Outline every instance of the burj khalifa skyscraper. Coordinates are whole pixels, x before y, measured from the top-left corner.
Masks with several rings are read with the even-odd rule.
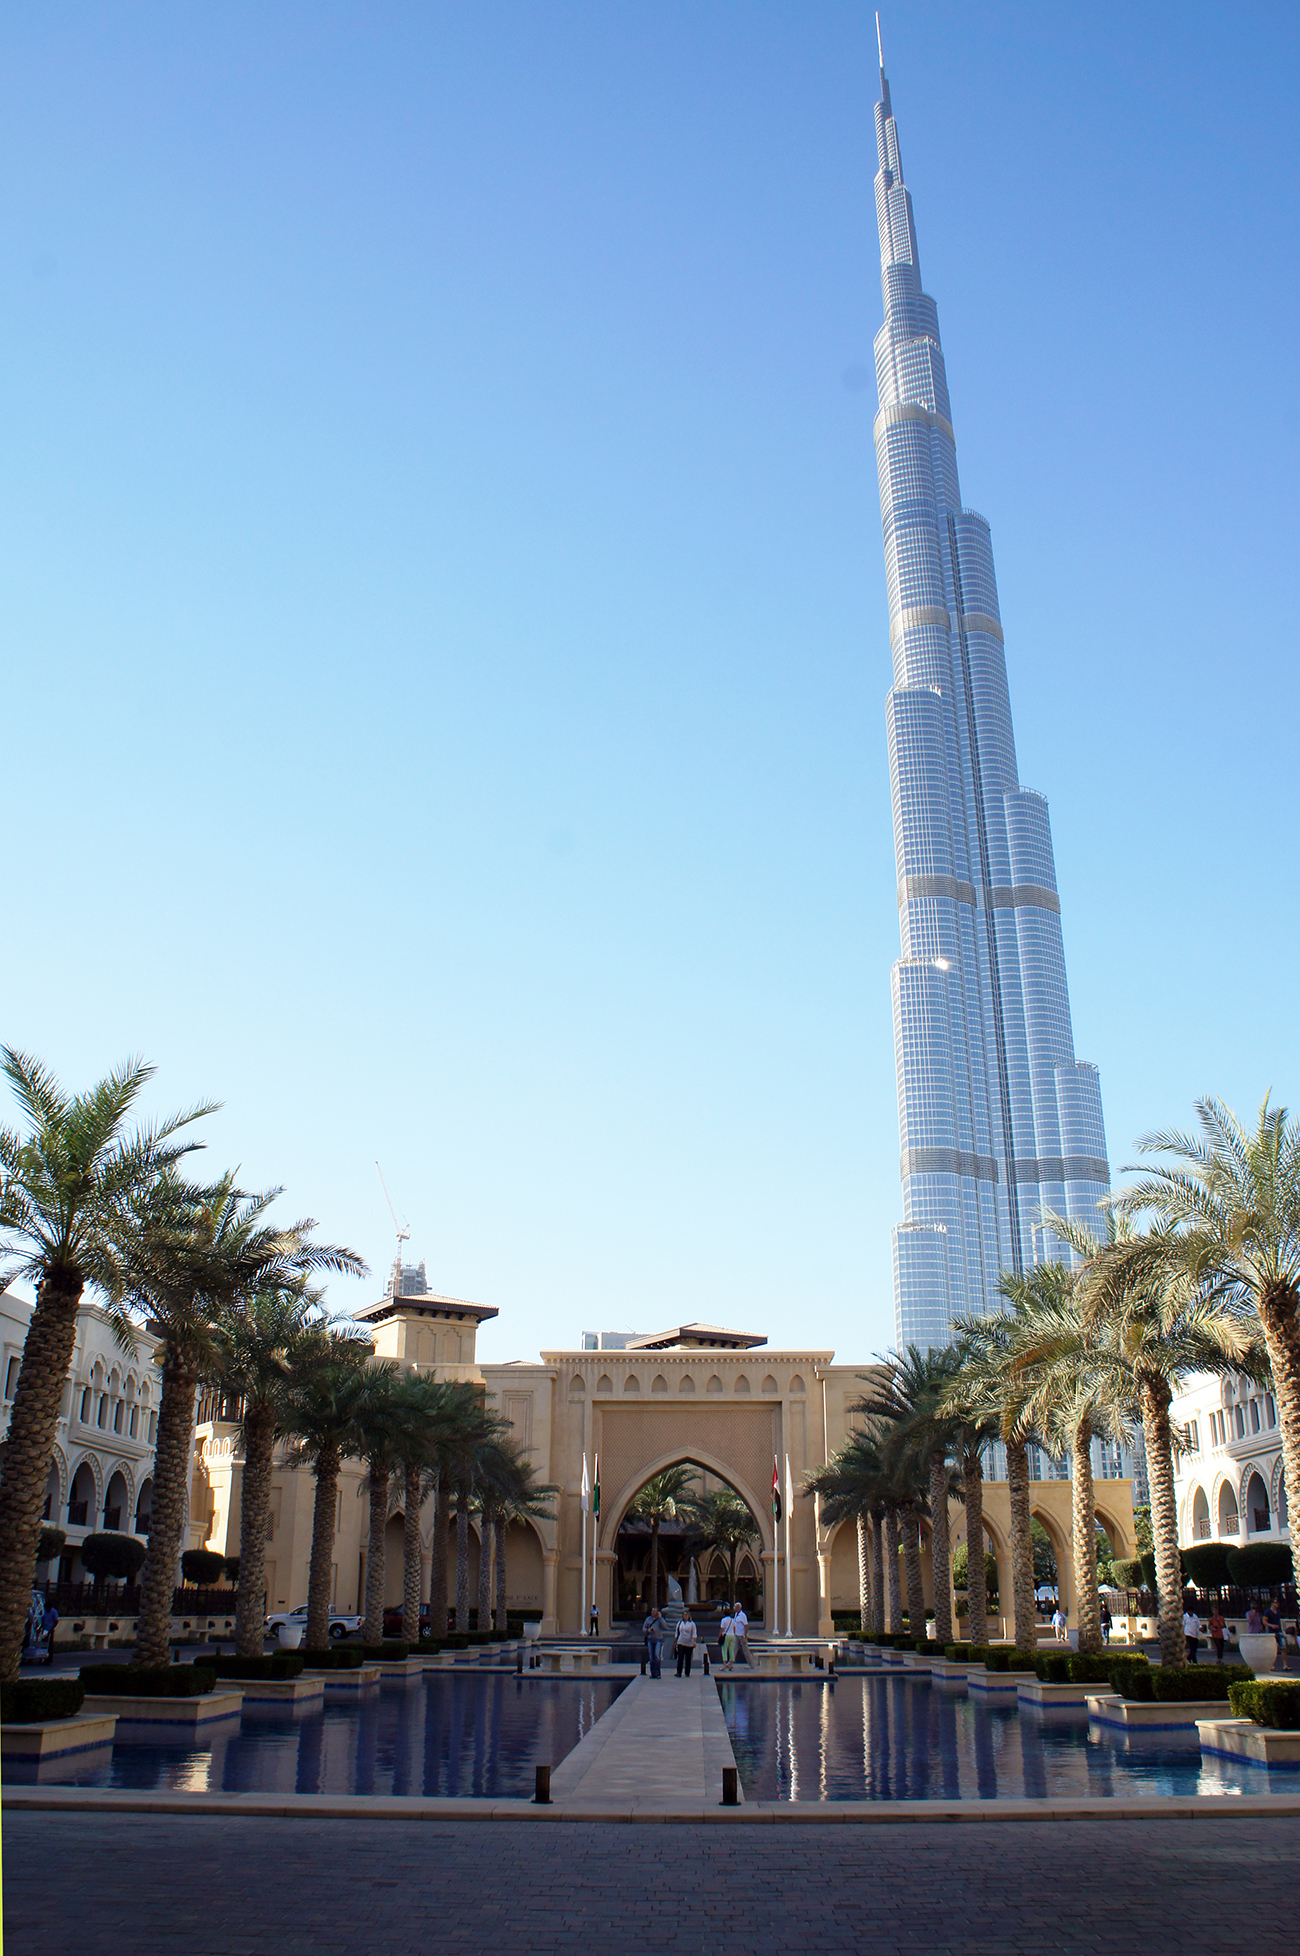
[[[1041,1221],[1050,1212],[1100,1227],[1097,1207],[1110,1182],[1097,1069],[1075,1058],[1047,801],[1019,784],[989,525],[961,501],[950,403],[935,302],[922,289],[914,222],[882,58],[876,189],[885,320],[875,342],[879,406],[875,427],[893,667],[887,710],[901,944],[892,984],[904,1218],[893,1234],[896,1341],[927,1347],[946,1341],[951,1316],[996,1307],[1000,1277],[1062,1252]]]

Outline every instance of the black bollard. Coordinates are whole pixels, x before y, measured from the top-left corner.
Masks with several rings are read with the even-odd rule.
[[[640,1674],[644,1677],[647,1672],[647,1659],[643,1653],[640,1660]]]
[[[738,1772],[736,1767],[724,1767],[722,1771],[722,1798],[721,1805],[726,1806],[735,1806],[739,1805],[738,1788]]]
[[[703,1652],[703,1671],[705,1676],[710,1676],[710,1659],[708,1649],[706,1645]]]
[[[517,1648],[516,1655],[516,1675],[522,1676],[524,1667],[524,1651],[522,1645]]]
[[[551,1804],[550,1786],[551,1767],[547,1765],[538,1765],[535,1769],[535,1791],[533,1804]]]

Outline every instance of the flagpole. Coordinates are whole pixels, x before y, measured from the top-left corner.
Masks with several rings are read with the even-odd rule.
[[[587,1551],[587,1526],[589,1485],[586,1454],[584,1449],[582,1468],[581,1504],[582,1522],[582,1596],[579,1635],[585,1634],[587,1626],[587,1584],[588,1574]]]
[[[793,1636],[792,1597],[791,1535],[792,1485],[789,1456],[786,1452],[785,1459],[786,1483],[786,1511],[785,1515],[786,1537],[786,1637]]]
[[[599,1523],[600,1490],[599,1477],[599,1455],[595,1452],[593,1460],[593,1484],[590,1601],[592,1607],[597,1605],[597,1547]]]

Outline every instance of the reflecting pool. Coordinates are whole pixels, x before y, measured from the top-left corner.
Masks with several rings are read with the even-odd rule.
[[[1297,1775],[1201,1756],[1196,1731],[1153,1734],[1145,1740],[1089,1723],[1086,1710],[1037,1713],[934,1688],[926,1680],[887,1674],[805,1684],[720,1682],[720,1696],[746,1798],[762,1800],[883,1800],[1131,1797],[1138,1795],[1297,1793]]]
[[[197,1743],[188,1738],[125,1737],[103,1751],[52,1761],[44,1769],[5,1767],[5,1780],[180,1792],[212,1791],[499,1797],[532,1796],[536,1764],[557,1765],[625,1688],[622,1680],[539,1678],[442,1672],[374,1687],[357,1699],[332,1697],[297,1711],[256,1703]]]

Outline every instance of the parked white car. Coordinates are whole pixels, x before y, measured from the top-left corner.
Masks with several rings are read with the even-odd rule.
[[[307,1606],[303,1605],[291,1611],[271,1614],[266,1619],[265,1634],[279,1642],[298,1646],[305,1631],[307,1620]],[[364,1618],[360,1615],[346,1614],[330,1611],[328,1633],[331,1640],[337,1640],[361,1628]]]

